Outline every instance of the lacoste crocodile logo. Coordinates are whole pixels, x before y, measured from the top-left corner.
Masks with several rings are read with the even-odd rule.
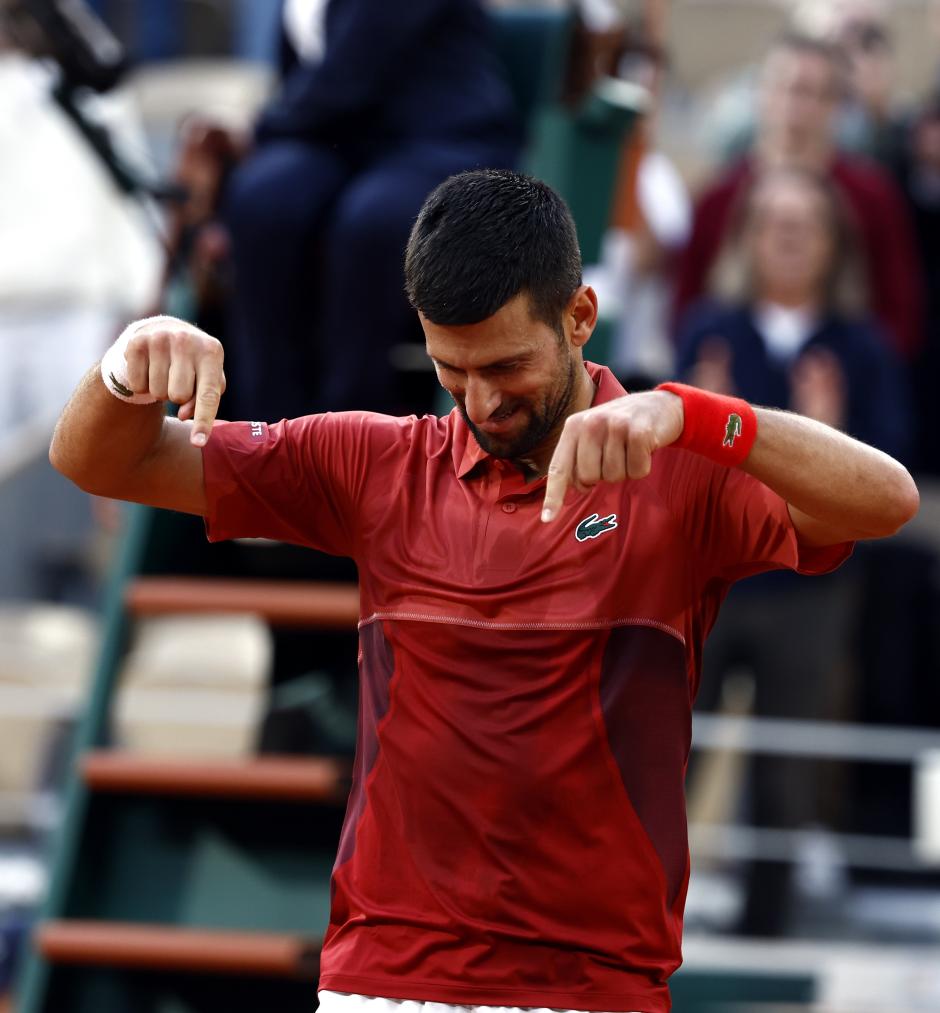
[[[112,371],[109,375],[110,382],[114,390],[119,394],[125,397],[134,397],[134,392],[117,380]]]
[[[733,447],[735,439],[741,435],[743,430],[742,418],[736,413],[731,413],[728,418],[723,442],[723,446]]]
[[[596,538],[608,531],[615,529],[618,525],[615,512],[600,519],[598,513],[593,513],[578,524],[575,533],[576,539],[580,542]]]

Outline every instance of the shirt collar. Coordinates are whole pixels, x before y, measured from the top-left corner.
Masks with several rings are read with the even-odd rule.
[[[453,459],[455,471],[458,478],[465,478],[481,461],[493,459],[492,455],[481,448],[456,407],[449,413],[454,432],[453,445]],[[592,406],[604,403],[625,395],[626,391],[607,367],[585,361],[585,366],[591,379],[595,386],[595,393]]]

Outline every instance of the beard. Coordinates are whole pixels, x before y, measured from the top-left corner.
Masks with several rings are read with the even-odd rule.
[[[518,459],[528,456],[547,439],[552,432],[563,424],[575,399],[578,370],[573,358],[566,357],[560,363],[551,390],[537,403],[523,400],[510,402],[500,408],[497,415],[507,416],[519,408],[529,416],[521,431],[504,437],[496,436],[483,432],[470,420],[463,401],[454,399],[466,424],[483,450],[495,457],[505,459]]]

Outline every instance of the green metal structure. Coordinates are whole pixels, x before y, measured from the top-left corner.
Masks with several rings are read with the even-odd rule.
[[[344,813],[343,797],[321,804],[290,798],[195,796],[188,792],[95,791],[80,774],[82,757],[110,746],[110,709],[130,625],[123,594],[128,580],[179,560],[187,541],[202,526],[199,520],[131,505],[127,510],[126,534],[111,575],[104,610],[105,634],[90,696],[76,734],[62,825],[57,838],[50,885],[39,923],[122,924],[296,935],[316,948],[329,920],[329,878]],[[23,967],[17,991],[17,1013],[127,1013],[203,1013],[223,1009],[236,1013],[263,1008],[310,1011],[315,1005],[316,972],[299,966],[294,980],[280,975],[182,972],[158,974],[145,968],[51,962],[33,945]]]

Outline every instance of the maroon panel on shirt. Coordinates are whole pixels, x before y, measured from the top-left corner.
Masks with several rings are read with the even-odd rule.
[[[674,637],[650,627],[622,627],[611,631],[603,659],[600,681],[601,704],[610,747],[619,767],[626,792],[663,865],[668,888],[668,903],[671,908],[684,893],[688,878],[688,850],[684,787],[685,770],[691,738],[691,703],[684,648]]]
[[[380,749],[362,790],[366,798],[356,826],[354,851],[335,871],[331,924],[322,953],[321,988],[437,1002],[665,1013],[668,1008],[667,978],[679,963],[679,913],[666,906],[667,883],[661,859],[630,802],[608,742],[599,697],[600,673],[609,631],[465,624],[393,619],[364,625],[381,627],[396,659],[387,714],[377,725]]]
[[[394,670],[394,659],[391,647],[385,637],[381,623],[370,623],[360,630],[360,692],[356,758],[351,792],[334,868],[338,868],[352,857],[355,846],[356,833],[365,804],[365,783],[377,759],[379,750],[378,726],[388,710],[390,697],[389,686]]]

